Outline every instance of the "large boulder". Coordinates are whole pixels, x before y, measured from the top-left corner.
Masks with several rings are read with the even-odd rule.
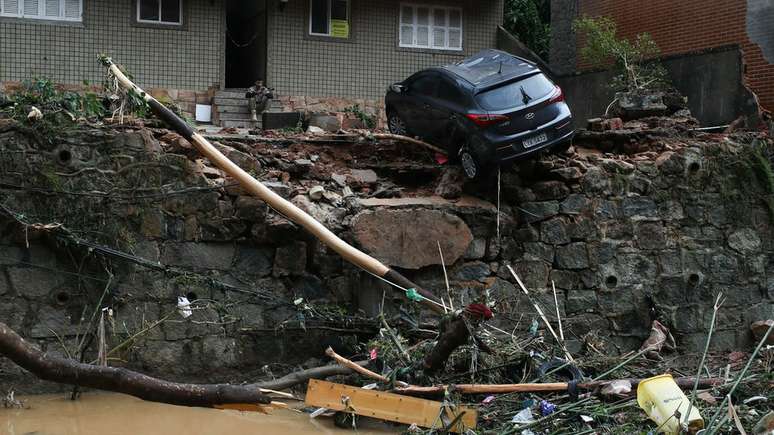
[[[436,243],[440,242],[446,264],[453,264],[465,253],[473,239],[470,229],[460,218],[452,214],[440,211],[423,209],[401,210],[377,209],[379,210],[362,212],[353,218],[352,228],[355,238],[364,249],[389,265],[409,269],[417,269],[427,266],[441,264]]]

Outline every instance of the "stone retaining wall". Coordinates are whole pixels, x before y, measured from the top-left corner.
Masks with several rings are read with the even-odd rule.
[[[109,348],[141,333],[110,361],[171,379],[205,381],[244,381],[269,376],[298,366],[319,364],[327,344],[348,348],[376,331],[373,324],[359,317],[342,326],[340,314],[375,314],[387,285],[355,269],[297,227],[199,161],[172,135],[135,129],[64,131],[52,138],[0,120],[0,187],[3,205],[26,223],[61,223],[72,232],[22,225],[5,215],[0,220],[0,318],[51,355],[64,355],[73,349],[92,314],[90,310],[102,296],[114,313],[107,321]],[[566,335],[574,353],[596,336],[614,353],[638,348],[657,318],[673,331],[681,351],[694,351],[703,346],[715,295],[721,291],[727,296],[712,344],[717,349],[739,349],[751,345],[750,322],[771,316],[774,297],[774,225],[761,196],[767,193],[739,163],[747,151],[730,141],[700,143],[633,157],[587,153],[571,159],[542,159],[503,172],[498,240],[495,184],[468,185],[465,190],[485,199],[466,197],[451,201],[439,197],[368,199],[364,193],[347,196],[343,184],[365,183],[374,188],[391,176],[389,172],[362,170],[337,178],[321,175],[313,157],[285,161],[266,157],[261,144],[254,151],[236,142],[221,147],[231,159],[331,227],[339,235],[404,270],[417,283],[437,292],[445,286],[435,243],[442,244],[455,300],[469,301],[486,295],[497,302],[495,323],[510,329],[523,313],[522,329],[536,316],[505,267],[511,264],[535,296],[553,312],[552,280],[556,285]],[[0,392],[12,386],[19,392],[49,391],[57,387],[37,381],[0,357]],[[193,315],[185,320],[175,311],[178,295],[196,301]],[[310,181],[337,195],[316,203],[307,197]],[[377,238],[368,228],[382,229]]]

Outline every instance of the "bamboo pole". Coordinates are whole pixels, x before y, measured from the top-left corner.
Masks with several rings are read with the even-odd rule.
[[[183,120],[130,80],[110,58],[102,57],[101,61],[124,89],[132,91],[143,98],[157,116],[171,127],[179,134],[193,144],[196,149],[216,166],[232,177],[249,192],[262,200],[285,217],[303,227],[346,260],[361,268],[403,288],[413,288],[428,300],[421,301],[425,306],[438,313],[443,313],[443,308],[434,295],[420,288],[401,274],[344,241],[314,218],[261,183],[226,157],[200,134],[196,132]]]

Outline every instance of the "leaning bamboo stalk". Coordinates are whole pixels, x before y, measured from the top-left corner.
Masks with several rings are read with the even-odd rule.
[[[219,168],[232,177],[249,192],[261,199],[278,212],[303,227],[349,262],[392,283],[404,288],[415,288],[424,298],[421,302],[436,312],[443,312],[442,306],[432,294],[420,288],[401,274],[344,241],[314,218],[261,183],[226,157],[200,134],[196,132],[183,120],[162,104],[131,81],[110,58],[102,57],[101,60],[123,89],[131,90],[144,99],[154,113],[194,146],[197,150]]]
[[[454,391],[463,394],[501,394],[519,392],[553,392],[570,390],[570,383],[535,383],[513,384],[458,384],[427,386],[409,386],[396,388],[393,392],[409,395],[437,395],[442,394],[446,391]],[[687,377],[681,377],[674,380],[681,389],[691,389],[695,383],[705,388],[713,387],[723,383],[723,379],[717,378],[706,378],[698,379]],[[613,381],[592,381],[577,384],[577,389],[588,391],[600,388]],[[643,380],[638,378],[626,379],[634,388]]]
[[[374,372],[350,360],[339,355],[329,346],[326,350],[326,355],[334,359],[337,363],[354,371],[366,377],[385,383],[389,383],[390,379],[384,376]],[[404,382],[398,381],[395,384],[402,388],[410,388],[410,386]]]

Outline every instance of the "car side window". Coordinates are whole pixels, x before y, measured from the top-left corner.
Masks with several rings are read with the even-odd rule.
[[[452,103],[456,105],[463,106],[465,105],[466,101],[465,95],[463,93],[457,86],[450,81],[446,79],[441,79],[438,85],[438,98]]]
[[[419,77],[412,82],[409,87],[410,92],[419,95],[431,97],[435,97],[439,79],[433,75],[424,75]]]

